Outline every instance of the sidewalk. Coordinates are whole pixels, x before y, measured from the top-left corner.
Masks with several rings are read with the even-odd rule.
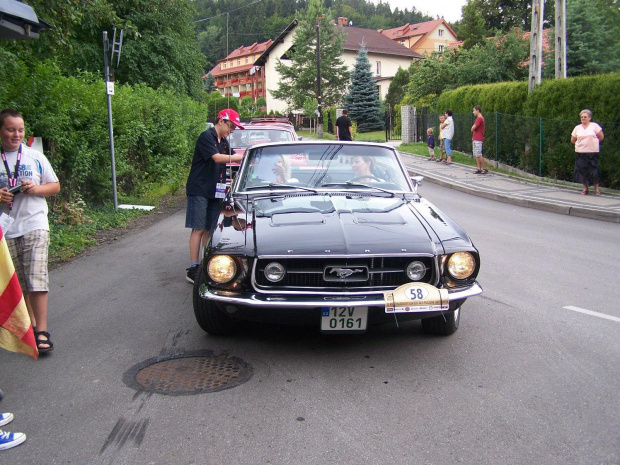
[[[406,167],[413,173],[421,175],[431,182],[474,195],[519,206],[568,215],[611,222],[620,223],[620,192],[604,193],[600,196],[595,196],[591,187],[591,194],[581,195],[581,186],[575,188],[547,183],[530,182],[526,179],[516,178],[492,171],[483,175],[472,174],[476,167],[454,163],[450,165],[429,161],[428,157],[399,152]],[[390,141],[389,144],[397,148],[400,141]]]

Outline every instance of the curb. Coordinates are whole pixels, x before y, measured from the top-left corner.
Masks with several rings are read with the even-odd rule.
[[[571,216],[615,223],[620,223],[620,211],[612,211],[600,209],[593,207],[586,207],[578,205],[569,205],[556,203],[549,201],[519,198],[512,196],[508,193],[499,193],[486,191],[472,188],[466,185],[454,183],[425,172],[426,173],[416,173],[424,176],[424,178],[435,184],[480,197],[501,202],[528,208]],[[402,158],[410,157],[422,160],[427,157],[398,151]],[[575,190],[573,188],[557,185],[553,185],[554,188],[565,189],[571,191]],[[536,185],[541,185],[538,183],[531,183],[526,179],[519,179],[519,182]],[[501,173],[492,173],[495,175],[513,179]],[[465,168],[470,166],[456,163],[460,167]],[[407,167],[409,173],[413,172],[412,168]]]

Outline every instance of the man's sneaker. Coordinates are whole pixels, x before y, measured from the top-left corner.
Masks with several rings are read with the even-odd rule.
[[[186,269],[186,280],[191,283],[193,284],[195,279],[198,268],[198,264],[190,267]]]
[[[26,440],[26,435],[23,433],[13,433],[7,432],[0,430],[0,450],[9,449],[18,445],[22,443]]]
[[[13,420],[14,417],[12,413],[1,413],[0,416],[0,426],[3,426],[9,423]]]

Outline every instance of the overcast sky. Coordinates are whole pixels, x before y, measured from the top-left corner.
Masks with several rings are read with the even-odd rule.
[[[384,3],[388,3],[393,11],[397,7],[401,10],[407,9],[411,10],[412,5],[418,11],[424,14],[428,14],[434,18],[437,16],[441,17],[442,15],[448,22],[454,22],[460,19],[462,14],[461,9],[465,4],[467,0],[383,0]],[[374,3],[378,3],[378,0],[374,0]]]

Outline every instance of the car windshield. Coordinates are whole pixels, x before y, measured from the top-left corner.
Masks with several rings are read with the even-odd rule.
[[[247,127],[243,130],[235,131],[231,134],[229,139],[231,147],[236,148],[246,148],[254,145],[273,142],[285,142],[293,140],[293,136],[290,131],[282,129],[271,129]]]
[[[338,189],[360,189],[400,191],[409,191],[410,187],[407,175],[393,149],[379,145],[363,144],[343,144],[337,143],[315,144],[294,143],[284,145],[260,147],[247,152],[238,176],[236,188],[236,192],[253,191],[261,188],[282,191],[283,187],[333,190]]]

